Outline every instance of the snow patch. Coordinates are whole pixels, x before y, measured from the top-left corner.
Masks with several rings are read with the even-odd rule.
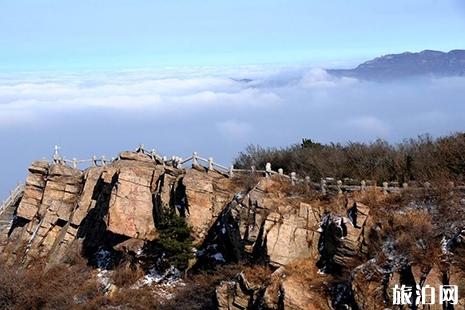
[[[150,269],[148,274],[143,277],[142,281],[142,285],[162,284],[166,287],[173,287],[181,281],[180,276],[181,278],[181,273],[178,269],[173,266],[161,273],[155,268]]]
[[[224,255],[223,257],[222,253],[218,253],[220,252],[214,254],[211,256],[214,260],[215,258],[215,261],[221,262],[225,262]]]
[[[112,271],[107,270],[103,270],[99,268],[98,271],[97,275],[97,279],[99,283],[103,289],[104,292],[107,292],[111,286],[112,285],[111,281],[111,277]]]

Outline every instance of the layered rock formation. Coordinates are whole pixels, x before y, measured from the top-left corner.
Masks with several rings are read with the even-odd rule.
[[[226,178],[215,172],[207,173],[203,168],[184,170],[169,167],[154,161],[149,157],[140,153],[123,152],[117,161],[108,166],[94,167],[82,171],[58,164],[50,164],[46,162],[35,162],[30,166],[23,197],[17,208],[14,221],[2,240],[2,252],[11,254],[9,260],[25,255],[24,259],[37,258],[54,261],[60,260],[72,243],[77,243],[77,248],[82,247],[90,255],[95,254],[101,246],[114,246],[129,239],[148,241],[156,240],[158,235],[156,224],[157,213],[164,208],[174,208],[184,216],[193,229],[194,244],[201,244],[209,228],[216,219],[226,202],[231,200],[235,193],[235,186]]]

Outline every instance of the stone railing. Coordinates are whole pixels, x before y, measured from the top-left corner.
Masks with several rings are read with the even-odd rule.
[[[22,195],[24,190],[24,186],[26,186],[22,183],[20,183],[11,191],[10,191],[9,195],[0,205],[0,215],[9,207],[15,204]]]
[[[232,176],[234,172],[234,170],[233,166],[227,167],[218,163],[214,162],[213,157],[209,157],[208,159],[202,157],[197,154],[197,152],[194,152],[191,157],[188,157],[187,159],[183,159],[185,160],[180,159],[179,163],[181,166],[189,162],[190,161],[192,162],[192,166],[202,166],[202,162],[208,170],[215,170],[221,173],[226,174],[230,176]]]
[[[92,158],[88,159],[78,159],[74,158],[70,159],[67,159],[59,153],[59,149],[62,148],[57,145],[55,145],[54,149],[54,153],[52,159],[52,163],[72,166],[72,167],[77,169],[79,165],[86,164],[90,164],[93,166],[103,166],[108,164],[115,160],[115,157],[110,160],[106,159],[106,157],[102,155],[103,156],[98,157],[94,155]]]
[[[316,182],[311,180],[310,176],[299,177],[294,171],[286,175],[281,167],[276,171],[272,169],[271,163],[267,163],[262,171],[253,166],[248,169],[238,169],[231,165],[229,167],[215,162],[212,156],[207,158],[199,156],[197,152],[193,152],[191,156],[183,159],[182,157],[176,156],[169,158],[159,155],[154,149],[146,150],[144,145],[141,145],[134,151],[148,156],[155,162],[165,165],[182,169],[187,163],[191,162],[191,167],[196,167],[201,166],[209,170],[218,172],[227,176],[232,177],[236,174],[256,173],[266,177],[270,177],[275,175],[284,179],[288,179],[293,185],[300,184],[311,185],[315,188],[320,189],[324,194],[329,189],[335,190],[339,193],[346,191],[365,191],[369,188],[377,188],[386,194],[392,192],[398,192],[409,187],[409,183],[404,183],[400,186],[397,182],[383,182],[381,187],[374,182],[367,180],[358,181],[351,179],[337,180],[330,177],[322,178]],[[68,165],[77,168],[79,164],[89,163],[93,166],[104,166],[120,159],[120,157],[114,157],[109,160],[104,156],[98,157],[93,155],[91,159],[79,160],[75,158],[70,160],[62,157],[59,153],[60,146],[55,146],[55,150],[52,163]],[[430,188],[431,184],[428,181],[421,185],[416,184],[414,188]],[[453,188],[458,188],[451,182]]]

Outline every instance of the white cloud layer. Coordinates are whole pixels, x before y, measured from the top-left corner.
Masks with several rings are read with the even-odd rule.
[[[322,69],[308,69],[300,68],[269,70],[243,67],[235,70],[213,72],[211,68],[204,68],[195,74],[191,71],[132,71],[120,72],[42,75],[24,74],[0,76],[0,130],[14,127],[33,126],[65,114],[69,117],[74,113],[98,119],[99,115],[125,114],[127,122],[131,123],[133,119],[158,119],[174,115],[188,121],[211,114],[213,119],[203,125],[216,124],[216,130],[222,133],[251,128],[250,122],[257,122],[259,128],[272,132],[279,126],[279,120],[286,119],[288,131],[304,133],[305,128],[310,133],[317,129],[313,124],[327,125],[334,124],[339,128],[347,130],[344,134],[348,139],[354,136],[364,139],[377,135],[388,138],[395,138],[411,135],[405,128],[429,129],[426,123],[431,123],[431,131],[435,132],[436,121],[447,123],[457,119],[457,110],[465,109],[459,103],[464,96],[465,78],[425,79],[416,81],[384,83],[363,82],[353,78],[335,78]],[[329,135],[318,133],[322,138],[340,140],[342,135]],[[456,130],[460,129],[453,126],[438,131]],[[273,118],[276,124],[271,126]]]
[[[287,68],[241,67],[224,69],[212,68],[153,71],[106,72],[102,73],[0,74],[0,146],[2,150],[12,149],[0,155],[0,170],[7,174],[19,175],[31,160],[49,155],[51,146],[57,143],[71,156],[86,157],[94,153],[104,153],[108,156],[141,143],[155,147],[167,155],[174,154],[185,156],[195,150],[209,156],[214,156],[226,164],[250,142],[268,146],[280,146],[298,142],[303,136],[324,142],[333,141],[368,141],[379,137],[394,141],[424,133],[439,135],[465,129],[465,78],[424,79],[384,83],[367,82],[349,78],[335,78],[324,70],[299,67]]]

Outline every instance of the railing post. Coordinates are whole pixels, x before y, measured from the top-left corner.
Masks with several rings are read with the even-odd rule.
[[[308,176],[306,176],[305,179],[306,190],[309,191],[310,187],[310,177]]]
[[[73,158],[72,163],[73,168],[76,169],[77,167],[77,159],[75,158]]]
[[[294,185],[296,184],[296,174],[295,172],[291,172],[291,184]]]
[[[208,159],[208,170],[213,170],[213,159],[214,158],[210,157]]]
[[[272,172],[271,163],[267,162],[269,163],[266,163],[265,168],[265,173],[266,177],[272,176],[271,175],[271,170]]]
[[[282,168],[280,168],[278,169],[278,173],[281,177],[284,173],[284,172]]]
[[[366,182],[367,181],[363,180],[361,182],[361,190],[362,192],[366,191]]]
[[[182,157],[178,157],[178,159],[177,166],[175,166],[179,169],[182,169]]]
[[[337,183],[338,194],[342,194],[342,181],[340,180],[338,180]]]
[[[103,156],[102,154],[101,159],[102,166],[105,166],[106,164],[106,160],[104,154]]]
[[[197,152],[193,152],[192,159],[192,165],[194,166],[198,165],[197,157],[198,153]]]
[[[94,154],[92,157],[92,162],[93,166],[97,166],[97,158]]]
[[[323,195],[326,195],[327,191],[326,190],[326,181],[325,179],[321,179],[320,183],[321,191]]]
[[[234,173],[233,168],[234,170],[234,166],[232,164],[229,169],[229,176],[232,177],[233,177]]]
[[[53,160],[55,164],[59,163],[61,157],[59,153],[59,149],[62,148],[58,145],[55,145],[54,147],[54,151]]]
[[[252,173],[255,173],[256,169],[257,168],[253,165],[252,164],[251,169]]]
[[[385,195],[388,194],[388,187],[389,183],[388,182],[384,182],[382,183],[383,187],[383,192]]]
[[[150,154],[153,161],[157,160],[156,159],[156,151],[157,150],[153,149],[151,150],[151,154]]]

